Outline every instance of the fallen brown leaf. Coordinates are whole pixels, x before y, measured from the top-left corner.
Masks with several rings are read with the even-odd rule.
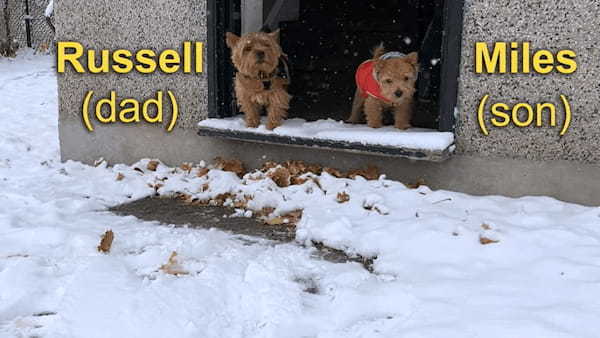
[[[337,178],[343,178],[347,175],[345,175],[339,170],[334,168],[326,167],[321,170]]]
[[[482,229],[487,230],[491,230],[491,226],[485,223],[484,223],[481,225]]]
[[[355,169],[348,172],[348,177],[353,179],[357,176],[361,176],[368,180],[375,180],[379,178],[380,177],[380,173],[378,167],[372,165],[368,165],[367,169]]]
[[[126,177],[121,173],[119,172],[116,177],[116,181],[120,181],[124,179]]]
[[[293,185],[301,185],[308,181],[308,179],[304,177],[300,177],[294,176],[293,178],[292,176],[291,183]]]
[[[241,209],[246,209],[247,207],[247,200],[235,200],[233,204],[234,208]]]
[[[258,217],[267,217],[274,212],[275,209],[271,207],[264,207],[260,210],[255,212],[254,214]]]
[[[272,169],[267,172],[267,176],[273,180],[276,184],[277,186],[282,187],[288,187],[291,183],[291,178],[290,171],[286,168],[282,167],[279,167]]]
[[[235,197],[230,193],[223,193],[225,194],[220,194],[216,196],[216,197],[212,199],[213,204],[217,206],[223,206],[228,199],[232,199]]]
[[[177,252],[173,251],[168,260],[168,262],[160,267],[160,270],[164,272],[165,273],[177,276],[182,275],[186,275],[190,273],[186,271],[182,267],[177,260]]]
[[[207,168],[203,168],[199,169],[199,170],[196,175],[198,177],[202,177],[209,173],[210,170]]]
[[[420,187],[421,186],[426,184],[424,179],[423,178],[419,178],[414,184],[407,184],[407,187],[411,189],[416,189]]]
[[[227,160],[220,157],[216,157],[218,158],[215,158],[215,164],[216,168],[217,168],[224,171],[232,172],[238,175],[238,177],[242,177],[246,174],[246,170],[244,167],[243,163],[239,160],[235,159],[231,160]]]
[[[286,223],[284,217],[279,216],[266,220],[266,222],[265,223],[269,225],[280,225]]]
[[[266,220],[265,223],[269,225],[284,225],[295,226],[298,222],[302,216],[302,210],[297,210],[281,216],[274,217]]]
[[[151,171],[156,171],[157,168],[159,164],[159,162],[155,160],[150,160],[147,165],[147,169]]]
[[[337,195],[336,201],[339,203],[344,203],[349,201],[350,200],[350,196],[345,192],[341,192],[337,194]]]
[[[190,163],[182,163],[180,167],[183,170],[189,173],[190,173],[193,167],[192,166]]]
[[[105,253],[111,252],[110,251],[114,237],[114,234],[112,230],[107,230],[102,236],[99,246],[97,247],[98,251]]]
[[[191,195],[182,193],[178,193],[176,196],[177,199],[184,201],[191,201],[192,198]]]
[[[497,243],[500,241],[498,240],[493,240],[483,236],[480,236],[479,240],[482,245],[493,244],[493,243]]]
[[[303,210],[296,210],[282,216],[288,219],[290,223],[294,224],[294,225],[298,223],[302,216],[303,212]]]
[[[268,161],[264,163],[260,170],[264,172],[266,172],[277,167],[279,165],[275,162],[271,161]]]

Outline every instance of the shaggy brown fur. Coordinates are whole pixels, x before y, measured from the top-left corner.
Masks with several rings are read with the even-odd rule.
[[[231,59],[237,70],[235,81],[235,91],[238,105],[245,114],[245,119],[247,127],[257,128],[260,123],[260,115],[262,108],[266,108],[267,114],[267,129],[271,130],[281,125],[286,116],[289,106],[290,96],[287,91],[289,80],[278,76],[277,70],[282,52],[279,42],[279,30],[272,33],[249,33],[239,37],[232,33],[226,33],[226,42],[231,50]]]
[[[363,110],[369,127],[378,128],[383,125],[383,111],[390,109],[394,112],[395,127],[401,129],[406,129],[410,127],[410,121],[412,116],[413,102],[413,97],[415,90],[415,83],[418,71],[418,54],[415,52],[409,54],[405,57],[399,58],[392,58],[384,60],[379,59],[385,52],[384,47],[380,46],[373,51],[373,59],[376,63],[374,68],[376,81],[378,82],[381,89],[381,95],[391,102],[386,102],[371,96],[365,98],[358,88],[355,93],[351,115],[348,122],[353,123],[361,123]]]

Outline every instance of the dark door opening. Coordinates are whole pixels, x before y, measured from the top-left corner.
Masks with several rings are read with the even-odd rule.
[[[341,121],[348,117],[355,89],[354,74],[358,65],[371,57],[371,51],[376,45],[383,43],[387,50],[398,51],[407,54],[414,51],[420,51],[428,28],[433,21],[434,14],[441,11],[441,7],[432,1],[379,0],[375,2],[365,1],[331,1],[305,0],[300,2],[299,14],[297,20],[279,22],[283,50],[289,55],[293,80],[290,91],[294,97],[289,116],[302,118],[310,121],[330,118]],[[423,49],[427,49],[427,59],[421,57],[421,72],[434,75],[435,79],[429,83],[426,100],[416,100],[418,112],[414,114],[415,118],[413,125],[437,130],[437,98],[439,90],[439,73],[440,65],[434,61],[441,58],[441,39],[428,39]],[[435,34],[442,34],[441,29],[436,29]],[[438,44],[432,46],[432,41]]]
[[[290,93],[294,96],[289,112],[289,118],[300,118],[310,121],[329,119],[341,121],[346,119],[350,111],[355,88],[354,75],[357,65],[370,58],[371,50],[381,42],[387,49],[407,53],[418,51],[420,68],[415,97],[416,107],[412,122],[413,126],[448,132],[453,132],[459,70],[463,0],[380,0],[376,1],[268,0],[223,0],[209,2],[209,111],[212,118],[232,117],[238,114],[231,84],[234,76],[234,70],[229,59],[229,51],[224,43],[224,33],[230,31],[239,34],[249,31],[256,31],[267,24],[273,29],[279,28],[282,48],[290,60],[292,82]]]

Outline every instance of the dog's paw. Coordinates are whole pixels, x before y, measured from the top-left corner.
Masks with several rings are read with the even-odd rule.
[[[260,122],[261,121],[247,120],[246,121],[246,127],[251,128],[257,128],[259,126]]]
[[[410,124],[404,123],[406,124],[395,124],[395,128],[402,130],[404,130],[408,129],[412,127]]]
[[[271,130],[272,130],[280,126],[281,126],[281,122],[268,122],[266,125],[266,129]]]
[[[384,125],[381,123],[376,123],[370,122],[372,123],[367,123],[368,126],[372,128],[380,128]]]

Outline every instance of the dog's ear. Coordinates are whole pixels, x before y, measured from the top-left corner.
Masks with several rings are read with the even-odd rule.
[[[270,33],[268,33],[269,36],[277,42],[279,43],[280,39],[280,29],[278,29]]]
[[[379,80],[379,75],[382,70],[386,60],[375,59],[373,68],[374,72],[375,78],[378,82]]]
[[[382,42],[372,50],[372,54],[374,59],[377,59],[386,53],[386,51],[383,42]]]
[[[240,37],[230,32],[227,32],[226,35],[226,43],[229,48],[234,49],[240,39]]]
[[[407,59],[412,65],[416,67],[419,63],[418,58],[418,54],[417,52],[413,52],[407,55]]]

